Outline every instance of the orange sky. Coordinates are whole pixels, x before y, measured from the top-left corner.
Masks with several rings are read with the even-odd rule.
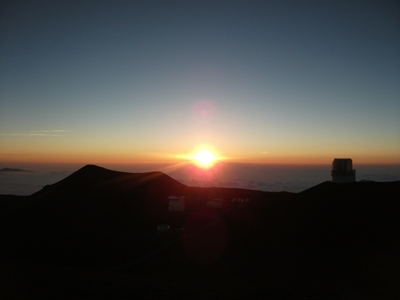
[[[202,148],[208,148],[226,161],[271,164],[329,164],[336,157],[350,157],[355,164],[400,164],[400,49],[397,1],[364,1],[362,7],[356,1],[322,1],[319,6],[305,0],[292,7],[281,1],[233,1],[217,10],[214,1],[184,1],[180,4],[163,1],[156,5],[143,1],[124,1],[108,5],[103,1],[94,1],[89,13],[83,13],[80,1],[61,1],[69,4],[54,5],[52,1],[22,5],[10,0],[2,12],[0,36],[1,43],[0,102],[0,164],[4,166],[17,163],[70,163],[87,164],[178,163]]]

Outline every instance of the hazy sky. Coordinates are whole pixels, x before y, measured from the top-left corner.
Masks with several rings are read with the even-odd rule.
[[[356,163],[400,163],[400,1],[395,1],[149,1],[13,1],[1,1],[0,90],[0,164],[5,165],[18,162],[128,163],[141,162],[171,162],[202,147],[208,147],[224,158],[240,162],[278,163],[328,163],[335,157],[351,157]]]

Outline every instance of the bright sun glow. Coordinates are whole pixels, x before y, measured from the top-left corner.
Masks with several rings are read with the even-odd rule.
[[[216,158],[214,154],[207,150],[200,150],[194,157],[194,158],[200,165],[207,166],[211,165],[217,158]]]

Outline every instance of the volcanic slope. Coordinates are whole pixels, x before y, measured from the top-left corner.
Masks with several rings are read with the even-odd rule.
[[[8,205],[12,202],[11,196],[7,196],[5,209],[2,214],[2,222],[9,245],[13,245],[11,252],[22,258],[28,256],[33,259],[37,255],[40,259],[71,264],[109,265],[128,260],[146,253],[159,244],[156,233],[157,225],[164,223],[170,224],[173,229],[182,228],[188,213],[202,207],[206,207],[207,202],[217,197],[228,199],[235,197],[263,198],[264,193],[260,192],[236,189],[194,188],[188,187],[160,172],[154,172],[135,174],[114,171],[91,165],[87,165],[63,180],[48,186],[28,197],[20,197],[17,206]],[[168,199],[170,195],[185,196],[186,213],[168,212]]]
[[[200,277],[219,281],[218,290],[222,295],[231,291],[227,283],[241,281],[245,273],[247,288],[238,284],[234,290],[246,294],[258,293],[271,295],[282,290],[293,292],[298,296],[319,299],[323,296],[335,297],[334,293],[339,289],[388,299],[397,293],[400,264],[400,222],[398,216],[400,212],[400,182],[359,182],[344,184],[325,182],[298,194],[255,191],[223,188],[196,188],[183,185],[163,173],[157,172],[134,174],[113,171],[90,165],[84,167],[65,179],[27,197],[18,197],[19,204],[4,211],[2,216],[3,257],[20,262],[91,268],[150,277],[160,276],[169,280],[187,280],[188,290]],[[169,212],[168,207],[169,195],[185,196],[185,212]],[[156,228],[162,223],[171,225],[171,233],[158,235]],[[206,204],[215,198],[225,199],[222,207],[210,207]],[[116,283],[110,290],[120,290]],[[8,205],[13,198],[7,197]]]
[[[23,257],[30,254],[33,258],[36,254],[44,259],[64,260],[68,263],[86,262],[86,258],[97,262],[98,258],[110,254],[116,246],[123,244],[128,237],[134,238],[135,234],[144,239],[145,233],[144,228],[156,226],[157,220],[163,212],[167,210],[167,196],[173,194],[180,194],[184,192],[186,187],[164,174],[157,172],[134,174],[112,171],[92,165],[88,165],[61,181],[45,187],[40,191],[28,197],[22,198],[17,208],[8,206],[8,210],[2,214],[2,221],[11,245],[20,245],[15,250]]]

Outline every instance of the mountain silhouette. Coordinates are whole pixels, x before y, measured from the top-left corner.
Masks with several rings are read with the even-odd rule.
[[[143,238],[143,232],[155,228],[160,221],[164,220],[168,206],[167,197],[171,195],[181,195],[188,188],[161,172],[156,172],[133,174],[113,171],[91,165],[87,165],[63,180],[45,187],[40,191],[26,198],[14,213],[5,215],[2,220],[16,232],[14,243],[20,243],[19,251],[23,257],[26,253],[34,254],[33,248],[37,246],[37,252],[41,257],[56,256],[57,260],[65,256],[70,264],[80,260],[98,262],[94,253],[98,253],[98,247],[102,247],[101,256],[126,242],[125,238],[134,239],[134,233]],[[28,245],[19,237],[28,236],[33,239],[34,243]],[[79,251],[82,245],[86,245],[86,251]],[[70,252],[66,256],[65,251]],[[78,260],[75,256],[81,256]]]
[[[120,298],[132,297],[135,289],[122,290],[115,278],[147,278],[146,284],[152,284],[156,290],[167,290],[175,296],[177,291],[169,287],[184,279],[188,292],[199,292],[197,282],[202,282],[212,288],[217,295],[266,295],[271,297],[292,299],[296,297],[339,298],[355,294],[389,299],[398,295],[397,284],[400,248],[400,203],[397,198],[400,193],[400,182],[358,182],[341,184],[324,182],[300,193],[266,192],[241,189],[187,187],[161,172],[133,173],[118,172],[88,164],[68,177],[29,196],[0,196],[1,212],[2,264],[17,274],[25,274],[37,268],[35,275],[59,287],[61,277],[50,278],[47,271],[50,266],[63,270],[66,282],[73,287],[73,298],[86,297],[89,290],[82,291],[74,282],[76,275],[84,281],[93,269],[107,275],[113,283],[108,289],[102,285],[92,289],[91,296],[103,295],[104,290]],[[168,197],[172,195],[185,197],[185,212],[168,211]],[[215,198],[223,199],[223,207],[212,207],[207,204]],[[156,228],[161,224],[168,224],[169,232],[158,233]],[[167,286],[152,282],[154,278],[167,278]],[[231,288],[230,283],[240,281],[243,275],[247,278],[244,285],[237,284]],[[29,288],[36,293],[43,284],[39,284]],[[131,283],[137,289],[142,290],[144,286]],[[9,272],[1,275],[9,279]],[[199,295],[209,295],[207,290]]]

